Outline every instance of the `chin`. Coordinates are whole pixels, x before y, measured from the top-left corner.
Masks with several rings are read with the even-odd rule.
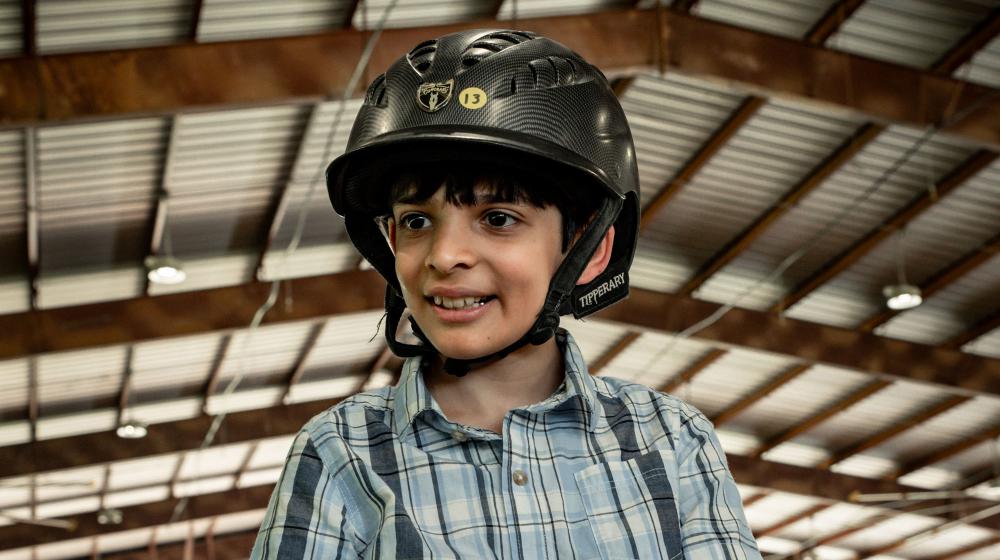
[[[443,357],[461,360],[469,360],[492,354],[504,348],[516,340],[506,342],[486,341],[482,336],[469,335],[431,336],[430,340],[434,346]]]

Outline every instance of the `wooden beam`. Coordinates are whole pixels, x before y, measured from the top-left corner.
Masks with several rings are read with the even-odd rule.
[[[321,334],[325,325],[325,322],[318,322],[312,326],[305,342],[303,345],[295,363],[289,373],[285,385],[285,389],[280,402],[288,404],[293,386],[297,384],[303,376],[308,358]]]
[[[1000,7],[995,7],[992,12],[931,66],[932,70],[938,73],[949,75],[971,60],[975,54],[993,40],[1000,32]]]
[[[929,557],[925,557],[921,560],[948,560],[961,557],[967,554],[981,550],[1000,543],[1000,535],[992,535],[973,543],[945,553]]]
[[[832,506],[833,504],[822,503],[813,506],[801,512],[788,517],[772,525],[758,531],[753,532],[756,539],[773,534],[788,526],[810,517]]]
[[[21,27],[22,37],[22,48],[23,54],[27,57],[33,57],[37,55],[37,0],[21,0],[21,15],[22,23]]]
[[[926,300],[950,285],[995,256],[1000,252],[1000,233],[982,245],[974,249],[921,283],[919,287],[923,297]],[[857,328],[864,332],[873,331],[876,327],[886,322],[901,312],[887,307],[868,319]]]
[[[130,398],[133,372],[134,347],[130,345],[126,348],[125,363],[125,370],[123,373],[117,403],[116,420],[114,426],[116,428],[122,425],[125,420],[125,416]]]
[[[805,362],[817,362],[904,379],[933,383],[977,393],[993,395],[1000,394],[1000,360],[956,351],[952,349],[930,346],[862,333],[852,330],[806,322],[748,309],[736,308],[730,310],[717,321],[696,333],[699,339],[793,356]],[[596,318],[669,332],[680,332],[713,314],[722,306],[713,303],[633,287],[629,298],[598,313]]]
[[[1000,424],[996,424],[983,430],[978,433],[940,449],[904,463],[886,478],[896,480],[908,474],[955,456],[986,441],[1000,437]]]
[[[248,284],[208,290],[179,293],[0,316],[0,331],[6,334],[0,338],[0,359],[22,357],[27,355],[116,344],[126,344],[150,339],[246,328],[262,302],[268,298],[271,283],[253,282]],[[296,304],[292,306],[276,306],[264,317],[263,324],[268,324],[325,317],[338,314],[379,309],[383,307],[385,283],[375,271],[350,271],[332,275],[284,280],[278,300],[293,292]]]
[[[193,0],[191,6],[191,15],[187,35],[187,40],[191,42],[197,42],[198,32],[203,12],[203,0]]]
[[[964,345],[973,341],[981,336],[985,335],[1000,327],[1000,307],[976,322],[970,327],[964,331],[956,335],[943,344],[942,347],[957,350],[961,349]]]
[[[348,6],[346,12],[346,16],[343,25],[343,29],[352,29],[354,16],[357,12],[361,0],[350,0],[350,4]]]
[[[635,76],[626,76],[615,79],[611,82],[612,88],[617,98],[621,100],[630,86],[635,82]]]
[[[27,127],[23,133],[24,140],[25,214],[26,268],[28,277],[29,299],[29,309],[34,310],[38,308],[38,282],[40,266],[39,211],[38,200],[39,196],[37,176],[38,157],[37,152],[37,133],[35,127]]]
[[[730,454],[728,460],[731,471],[737,483],[766,489],[765,493],[776,491],[809,496],[832,502],[846,502],[854,492],[872,493],[911,492],[919,489],[891,482],[864,478],[749,458]],[[167,523],[180,499],[172,497],[166,500],[122,508],[123,522],[116,526],[100,526],[91,512],[60,518],[77,524],[77,529],[71,533],[51,527],[29,526],[14,526],[0,527],[0,550],[4,550],[71,539],[90,537],[160,525]],[[212,517],[265,507],[273,489],[271,484],[189,497],[183,519]],[[976,525],[995,530],[1000,524],[997,520],[984,520]],[[804,518],[817,513],[821,508],[817,506],[800,515]],[[978,507],[989,502],[970,500],[970,507]],[[790,519],[781,526],[789,525],[798,519]],[[772,533],[782,527],[774,527]]]
[[[655,197],[643,210],[640,219],[640,231],[644,230],[667,203],[682,190],[702,168],[708,163],[737,132],[767,101],[763,97],[751,96],[744,100],[741,104],[729,117],[682,167],[668,183],[658,193]]]
[[[223,337],[213,361],[211,368],[204,384],[201,390],[202,400],[200,409],[202,414],[209,415],[209,405],[211,398],[217,391],[221,370],[228,354],[232,346],[233,339],[233,335],[230,334]]]
[[[769,380],[746,396],[711,418],[713,425],[719,426],[727,422],[783,385],[797,377],[812,367],[812,364],[799,364],[791,367]]]
[[[193,558],[208,558],[212,560],[245,560],[253,546],[257,536],[257,530],[252,530],[221,535],[217,534],[213,535],[215,559],[208,557],[208,546],[204,539],[200,539],[194,543],[193,555],[187,555],[185,541],[181,541],[167,544],[147,546],[140,549],[102,554],[101,559],[106,560],[189,560]]]
[[[655,68],[660,52],[668,69],[695,76],[719,78],[755,90],[849,107],[881,121],[893,121],[921,127],[944,121],[944,116],[976,105],[964,118],[950,124],[947,132],[989,144],[1000,145],[1000,101],[988,98],[995,90],[908,67],[812,46],[803,42],[664,10],[658,23],[653,10],[627,10],[524,20],[520,24],[566,44],[607,72],[634,73],[638,70]],[[309,36],[199,44],[185,44],[112,52],[57,55],[33,61],[22,58],[0,60],[0,126],[15,126],[31,123],[116,117],[127,114],[168,114],[205,107],[262,105],[325,97],[331,91],[343,91],[363,48],[364,32],[350,29]],[[479,20],[441,26],[385,30],[371,58],[372,68],[383,68],[424,39],[457,30],[510,25],[496,20]]]
[[[821,286],[855,263],[874,249],[884,240],[919,216],[937,202],[943,199],[966,181],[991,164],[997,157],[997,153],[981,149],[959,165],[935,185],[934,192],[925,191],[917,196],[884,223],[878,226],[839,255],[828,262],[781,299],[774,307],[774,311],[781,311],[790,308]]]
[[[830,418],[851,407],[875,393],[891,385],[889,381],[877,379],[839,400],[832,405],[814,414],[805,420],[781,432],[777,435],[769,439],[753,452],[753,457],[760,457],[765,453],[781,444],[794,438],[812,429]]]
[[[689,382],[698,374],[706,368],[724,356],[727,352],[726,350],[714,348],[704,354],[693,363],[675,376],[657,390],[664,393],[670,393],[678,387]]]
[[[31,442],[37,441],[37,429],[39,414],[39,407],[38,368],[37,361],[34,357],[28,358],[28,398],[26,415],[29,423],[29,437]]]
[[[630,330],[623,335],[617,342],[594,361],[588,368],[591,375],[597,375],[619,355],[635,342],[641,335],[639,332]]]
[[[771,492],[763,491],[749,497],[742,499],[742,505],[745,510],[757,502],[769,496]]]
[[[198,449],[213,420],[212,416],[203,415],[196,418],[149,426],[147,437],[135,440],[125,440],[116,436],[115,430],[0,447],[0,478],[4,478],[139,458],[152,455]],[[229,413],[219,437],[213,442],[213,446],[256,440],[296,433],[309,419],[337,403],[341,399],[331,399]]]
[[[839,0],[830,6],[824,14],[813,26],[806,34],[804,38],[806,43],[813,45],[823,45],[830,37],[836,33],[839,29],[866,0]]]
[[[674,0],[670,6],[670,9],[675,12],[685,14],[690,14],[694,7],[698,4],[698,0]]]
[[[832,453],[830,457],[819,464],[817,468],[827,469],[834,465],[868,449],[875,447],[943,413],[969,401],[972,397],[957,395],[952,395],[945,398],[929,408],[913,415],[898,423],[891,425],[868,437]]]
[[[807,195],[850,160],[862,149],[882,132],[885,127],[874,123],[867,123],[859,128],[855,133],[772,206],[703,265],[677,292],[682,295],[690,295],[713,275],[738,257],[769,229],[771,225],[791,210]]]

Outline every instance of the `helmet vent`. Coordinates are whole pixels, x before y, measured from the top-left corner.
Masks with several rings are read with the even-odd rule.
[[[385,83],[385,74],[381,74],[375,78],[367,90],[364,100],[364,104],[370,106],[384,107],[387,103],[385,99],[386,88]]]
[[[489,56],[502,51],[509,47],[534,39],[535,35],[531,33],[516,31],[501,31],[488,34],[474,41],[463,53],[461,59],[463,69],[470,68]]]
[[[409,63],[418,73],[423,74],[429,70],[433,62],[437,47],[437,40],[430,40],[421,43],[408,53],[407,58]]]
[[[531,72],[534,89],[540,89],[575,84],[578,80],[578,73],[576,64],[571,60],[566,58],[550,56],[542,59],[537,59],[529,63],[528,67]]]

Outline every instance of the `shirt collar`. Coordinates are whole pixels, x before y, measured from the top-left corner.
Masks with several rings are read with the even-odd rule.
[[[596,384],[589,372],[585,361],[571,334],[563,329],[558,329],[556,336],[557,343],[563,352],[566,376],[561,393],[526,408],[537,413],[551,408],[578,396],[586,419],[588,430],[592,432],[596,429],[599,409]],[[412,429],[414,420],[422,413],[429,410],[436,412],[442,418],[446,418],[443,412],[428,390],[420,371],[422,360],[419,356],[406,359],[397,388],[393,406],[392,429],[401,438]]]

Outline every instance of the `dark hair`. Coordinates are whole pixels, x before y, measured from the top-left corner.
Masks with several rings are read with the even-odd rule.
[[[511,167],[476,164],[457,164],[438,170],[405,171],[393,174],[387,183],[389,206],[400,202],[419,203],[430,199],[443,185],[445,199],[448,203],[463,206],[494,202],[527,203],[539,208],[555,206],[562,216],[562,251],[566,252],[575,236],[590,220],[600,203],[599,195],[587,189],[573,188],[566,184],[566,179],[543,173],[530,173]]]

